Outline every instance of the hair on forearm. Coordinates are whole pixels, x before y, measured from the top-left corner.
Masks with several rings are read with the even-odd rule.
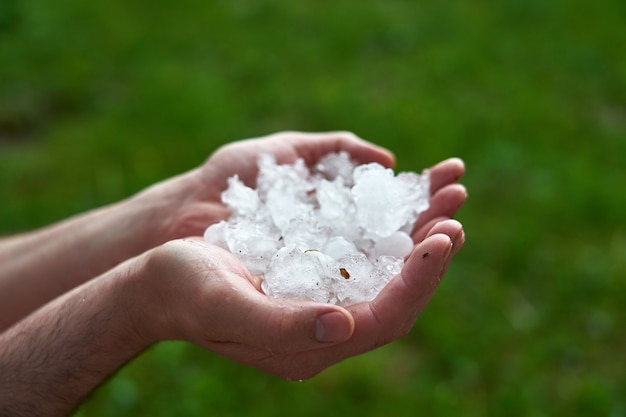
[[[103,294],[109,287],[105,286],[104,290],[85,291],[85,297],[79,292],[74,292],[32,314],[0,335],[0,417],[45,416],[62,416],[70,414],[90,392],[140,351],[124,332],[127,324],[119,315],[121,309],[113,293]]]

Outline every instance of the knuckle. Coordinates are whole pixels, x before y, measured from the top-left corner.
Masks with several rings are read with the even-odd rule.
[[[340,130],[342,131],[338,131],[337,134],[351,140],[354,139],[358,139],[358,137],[354,132],[346,130]]]
[[[176,240],[174,241],[169,241],[151,250],[148,255],[146,264],[151,270],[160,271],[170,266],[174,260],[174,256],[179,250],[181,242]]]

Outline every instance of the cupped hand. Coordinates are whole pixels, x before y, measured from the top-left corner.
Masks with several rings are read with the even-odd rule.
[[[367,142],[348,132],[311,133],[293,132],[282,132],[263,137],[233,142],[223,146],[213,153],[203,165],[189,172],[154,185],[138,195],[136,199],[140,206],[150,206],[155,208],[150,216],[153,229],[152,247],[170,240],[194,236],[201,236],[208,226],[228,217],[230,213],[221,201],[221,194],[227,187],[227,179],[236,174],[249,186],[254,186],[258,171],[258,159],[261,154],[269,153],[274,155],[279,164],[294,163],[298,158],[302,158],[308,166],[312,166],[323,156],[332,152],[346,151],[354,159],[360,163],[377,162],[390,168],[395,163],[394,156],[387,150]]]
[[[432,296],[452,258],[464,243],[464,236],[461,224],[453,220],[447,220],[436,224],[427,231],[423,239],[416,244],[401,273],[393,279],[373,301],[344,308],[338,306],[304,301],[270,299],[261,292],[259,279],[251,275],[235,257],[223,250],[199,240],[180,240],[171,242],[150,252],[146,264],[146,276],[158,290],[155,300],[158,315],[154,322],[153,336],[155,340],[181,339],[189,341],[237,362],[289,380],[305,379],[346,358],[366,352],[404,336],[409,330]]]
[[[181,176],[154,186],[147,194],[154,200],[166,202],[160,205],[171,208],[162,213],[155,215],[162,224],[156,244],[169,240],[193,236],[201,236],[209,225],[227,218],[230,214],[221,201],[221,193],[227,188],[227,179],[236,174],[249,186],[254,186],[258,171],[258,156],[264,153],[272,153],[276,158],[277,162],[283,164],[295,162],[298,158],[302,158],[308,166],[312,166],[322,157],[331,152],[345,151],[359,163],[377,162],[386,167],[393,167],[395,160],[393,154],[385,149],[363,140],[348,132],[311,133],[293,132],[282,132],[264,137],[233,142],[218,149],[201,167]],[[455,183],[464,173],[463,162],[458,159],[451,159],[434,166],[431,170],[432,193],[431,208],[422,217],[413,237],[421,241],[436,222],[450,217],[465,201],[465,190],[463,186]]]
[[[301,157],[305,162],[307,166],[312,167],[324,156],[329,153],[344,151],[360,164],[372,162],[377,162],[386,167],[392,167],[395,162],[394,155],[387,150],[366,141],[349,132],[308,133],[300,132],[282,132],[260,138],[251,139],[234,142],[219,149],[211,156],[202,168],[203,179],[207,184],[209,193],[213,193],[213,198],[219,199],[221,193],[226,187],[228,178],[237,174],[243,182],[251,186],[255,186],[258,169],[257,163],[260,155],[265,153],[274,155],[278,164],[291,164]]]

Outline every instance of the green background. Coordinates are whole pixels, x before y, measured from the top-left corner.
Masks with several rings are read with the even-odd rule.
[[[626,101],[626,2],[620,0],[411,1],[407,0],[341,1],[318,0],[284,1],[116,0],[95,2],[80,0],[1,0],[0,5],[0,233],[7,234],[31,229],[127,197],[152,183],[197,166],[222,143],[283,130],[350,130],[397,153],[398,169],[418,171],[452,155],[466,160],[469,200],[458,216],[466,228],[467,241],[439,290],[409,336],[382,349],[346,361],[305,382],[292,384],[233,363],[184,343],[164,343],[151,348],[101,387],[85,402],[75,416],[278,416],[553,415],[626,416],[626,233],[625,229]]]

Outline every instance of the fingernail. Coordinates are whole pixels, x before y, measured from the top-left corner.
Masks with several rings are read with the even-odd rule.
[[[325,343],[333,343],[342,342],[348,339],[351,335],[352,330],[350,321],[342,312],[331,312],[322,315],[317,318],[316,323],[315,337],[318,342]]]

